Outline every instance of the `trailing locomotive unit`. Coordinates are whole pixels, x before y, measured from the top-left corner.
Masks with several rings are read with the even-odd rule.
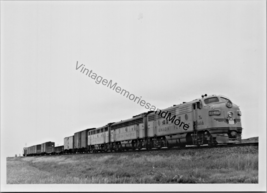
[[[147,147],[148,136],[147,129],[147,115],[153,111],[148,111],[150,112],[140,114],[135,116],[133,116],[133,118],[118,122],[115,123],[111,125],[110,129],[111,142],[111,146],[113,150],[118,151],[130,149],[134,150],[139,149],[139,150],[144,147]]]
[[[93,152],[100,151],[119,151],[129,149],[136,149],[136,148],[140,149],[145,146],[147,139],[146,121],[146,115],[152,111],[147,113],[143,113],[132,118],[127,120],[121,121],[114,123],[110,123],[104,126],[88,132],[88,145],[89,151]]]
[[[88,147],[88,151],[92,152],[101,151],[107,151],[112,149],[111,145],[110,132],[110,125],[113,123],[110,123],[102,127],[97,128],[93,128],[88,131],[88,141],[87,139]]]

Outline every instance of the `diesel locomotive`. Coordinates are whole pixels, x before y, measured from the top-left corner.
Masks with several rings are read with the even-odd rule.
[[[242,136],[241,113],[240,108],[228,98],[220,95],[202,95],[201,98],[188,102],[184,102],[159,111],[150,111],[134,116],[130,119],[109,123],[101,127],[87,129],[77,132],[72,136],[64,138],[64,146],[60,153],[73,153],[82,152],[86,153],[115,151],[136,150],[157,148],[159,149],[164,147],[171,148],[175,146],[184,147],[187,145],[194,145],[199,146],[204,145],[215,146],[219,144],[240,143]],[[32,153],[38,147],[31,147],[24,149],[24,156],[35,155],[42,155],[43,152],[39,153]],[[50,150],[52,155],[54,150]]]

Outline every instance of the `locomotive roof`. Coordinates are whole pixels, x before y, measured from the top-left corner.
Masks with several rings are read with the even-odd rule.
[[[103,126],[95,128],[93,129],[99,130],[97,129],[101,129],[113,124],[115,122],[110,122],[112,123],[109,123]]]
[[[186,106],[202,100],[206,98],[213,97],[224,97],[228,99],[227,97],[220,95],[209,95],[203,98],[199,98],[188,102],[184,102],[180,104],[171,106],[163,109],[158,109],[162,111],[167,111],[172,109],[174,108],[178,108]],[[156,114],[157,111],[152,111],[151,114]]]
[[[88,128],[83,130],[73,133],[75,134],[78,133],[85,131],[87,131],[92,130],[97,128]]]
[[[112,124],[112,126],[118,125],[124,123],[136,120],[141,118],[144,117],[140,115],[144,115],[146,113],[141,113],[143,114],[139,114],[140,116],[133,116],[133,118],[128,119],[119,121]]]
[[[162,110],[168,110],[174,108],[185,107],[183,106],[189,105],[202,100],[207,98],[214,97],[222,97],[226,98],[230,100],[229,98],[222,95],[208,95],[202,98],[199,98],[188,102],[184,102],[180,104],[176,105],[174,105],[170,107],[163,109],[159,109]]]

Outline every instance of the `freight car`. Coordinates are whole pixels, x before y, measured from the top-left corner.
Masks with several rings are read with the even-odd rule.
[[[201,98],[188,102],[177,105],[161,110],[147,112],[134,116],[129,119],[108,124],[98,128],[87,129],[76,133],[72,136],[64,138],[64,153],[85,152],[113,151],[134,150],[139,150],[143,148],[149,149],[166,147],[171,148],[175,146],[182,147],[189,145],[195,145],[199,146],[205,144],[212,146],[219,144],[236,143],[240,143],[242,135],[241,114],[239,107],[226,97],[219,95],[203,95]],[[32,155],[38,155],[37,146],[27,148],[27,154]]]
[[[74,136],[74,151],[75,153],[80,152],[84,153],[88,151],[88,133],[90,130],[94,130],[96,128],[89,128],[84,130],[83,130],[75,133]]]
[[[58,155],[63,153],[64,151],[64,146],[62,145],[63,146],[58,146],[54,147],[54,150],[52,154],[54,154]]]
[[[70,137],[65,137],[64,140],[64,153],[72,153],[76,152],[74,150],[74,136],[68,136]]]
[[[55,143],[50,141],[51,142],[46,142],[41,144],[41,155],[43,155],[52,154],[54,151]]]
[[[27,148],[27,156],[34,156],[42,154],[41,153],[41,144],[39,145],[34,145]]]
[[[78,152],[81,147],[81,133],[80,132],[76,132],[74,135],[74,151],[75,153]]]

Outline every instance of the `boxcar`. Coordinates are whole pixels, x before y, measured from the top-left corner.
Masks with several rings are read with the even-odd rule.
[[[39,146],[38,144],[36,148],[37,150],[37,155],[40,155],[41,153],[41,144]]]
[[[64,140],[64,151],[66,151],[70,148],[68,147],[69,145],[69,141],[68,143],[69,137],[65,137]]]
[[[31,155],[31,156],[35,155],[39,155],[41,152],[41,145],[34,145],[27,148],[27,155]]]
[[[67,153],[72,153],[74,148],[74,136],[68,136],[70,137],[65,137],[64,140],[64,152]]]
[[[30,149],[30,155],[36,155],[37,153],[37,145],[33,145],[35,146],[31,146]]]
[[[71,152],[73,152],[74,148],[74,136],[70,136],[68,140],[68,145],[70,153]]]
[[[77,152],[78,152],[81,147],[81,132],[76,132],[74,135],[74,151]]]
[[[63,146],[58,146],[54,147],[54,152],[52,153],[57,154],[62,154],[64,150],[64,146],[62,145]]]
[[[80,132],[81,134],[81,143],[80,152],[87,152],[88,150],[88,133],[90,130],[94,130],[96,128],[89,128]]]
[[[51,154],[52,153],[54,149],[55,143],[50,141],[51,142],[46,142],[41,144],[41,154],[45,154],[43,155],[47,154]]]

